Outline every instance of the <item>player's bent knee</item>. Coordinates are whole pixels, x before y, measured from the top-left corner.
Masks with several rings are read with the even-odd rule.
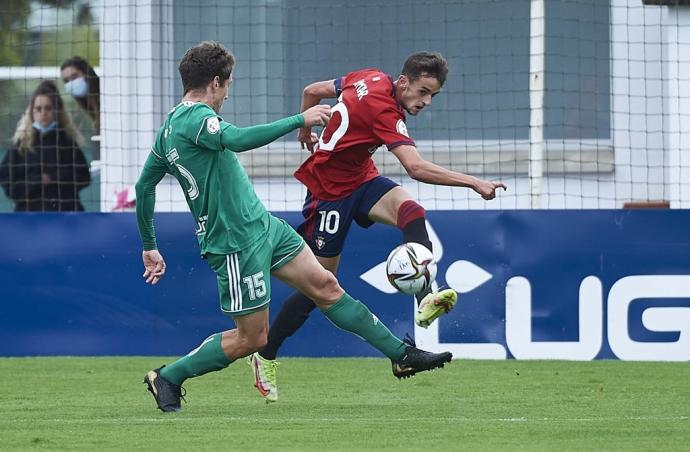
[[[333,274],[329,272],[329,275],[324,285],[324,292],[326,293],[328,300],[335,301],[341,297],[344,292],[337,279]]]
[[[322,303],[318,306],[322,307],[326,306],[330,306],[334,304],[342,297],[345,292],[338,282],[338,279],[334,276],[327,280],[321,288],[321,297]]]
[[[341,287],[336,277],[331,272],[325,271],[323,275],[319,280],[319,283],[315,285],[314,292],[310,298],[314,301],[316,305],[322,308],[330,306],[333,304],[343,295],[344,291]]]

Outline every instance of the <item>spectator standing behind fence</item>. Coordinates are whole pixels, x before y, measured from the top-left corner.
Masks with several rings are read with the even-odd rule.
[[[60,76],[65,85],[65,91],[72,96],[79,105],[83,109],[87,112],[93,123],[95,135],[100,135],[100,91],[99,78],[92,66],[89,65],[87,61],[78,56],[73,56],[62,63],[60,70]]]
[[[63,101],[54,82],[42,81],[34,91],[27,109],[18,124],[13,139],[15,146],[7,152],[0,166],[0,184],[8,197],[15,202],[15,211],[84,211],[79,198],[79,191],[90,183],[90,172],[83,153],[77,144],[81,138],[64,106]]]

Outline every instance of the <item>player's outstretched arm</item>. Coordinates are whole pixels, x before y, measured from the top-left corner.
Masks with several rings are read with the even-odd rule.
[[[310,84],[304,88],[301,103],[300,111],[303,112],[319,104],[324,99],[336,97],[335,79],[321,81]],[[312,153],[314,149],[314,146],[318,141],[316,134],[312,133],[311,126],[305,126],[299,129],[298,138],[302,149],[306,148]]]
[[[257,148],[268,144],[274,141],[293,130],[299,127],[311,127],[315,125],[325,125],[328,121],[330,117],[330,107],[326,105],[318,105],[299,114],[270,123],[243,128],[239,128],[229,123],[223,122],[221,125],[221,142],[222,146],[235,152],[241,152]]]
[[[495,198],[497,189],[502,187],[505,191],[508,187],[503,183],[499,181],[491,181],[480,179],[476,177],[462,173],[450,170],[423,159],[414,145],[402,145],[396,147],[391,151],[399,160],[410,177],[421,182],[436,185],[457,186],[470,188],[477,192],[483,199],[490,200]]]

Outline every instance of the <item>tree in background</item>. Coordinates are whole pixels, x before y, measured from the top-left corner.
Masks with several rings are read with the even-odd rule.
[[[26,28],[27,20],[31,11],[30,4],[30,0],[6,0],[0,10],[0,66],[13,66],[22,64],[22,56],[20,52],[25,46],[27,32]]]

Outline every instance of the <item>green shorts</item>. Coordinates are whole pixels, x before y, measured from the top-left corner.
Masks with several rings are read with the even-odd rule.
[[[250,314],[267,308],[271,295],[271,283],[270,274],[293,259],[305,246],[304,240],[296,233],[294,229],[283,220],[271,216],[267,236],[263,239],[253,244],[247,249],[228,255],[221,255],[208,253],[205,257],[216,274],[222,312],[232,317]]]

